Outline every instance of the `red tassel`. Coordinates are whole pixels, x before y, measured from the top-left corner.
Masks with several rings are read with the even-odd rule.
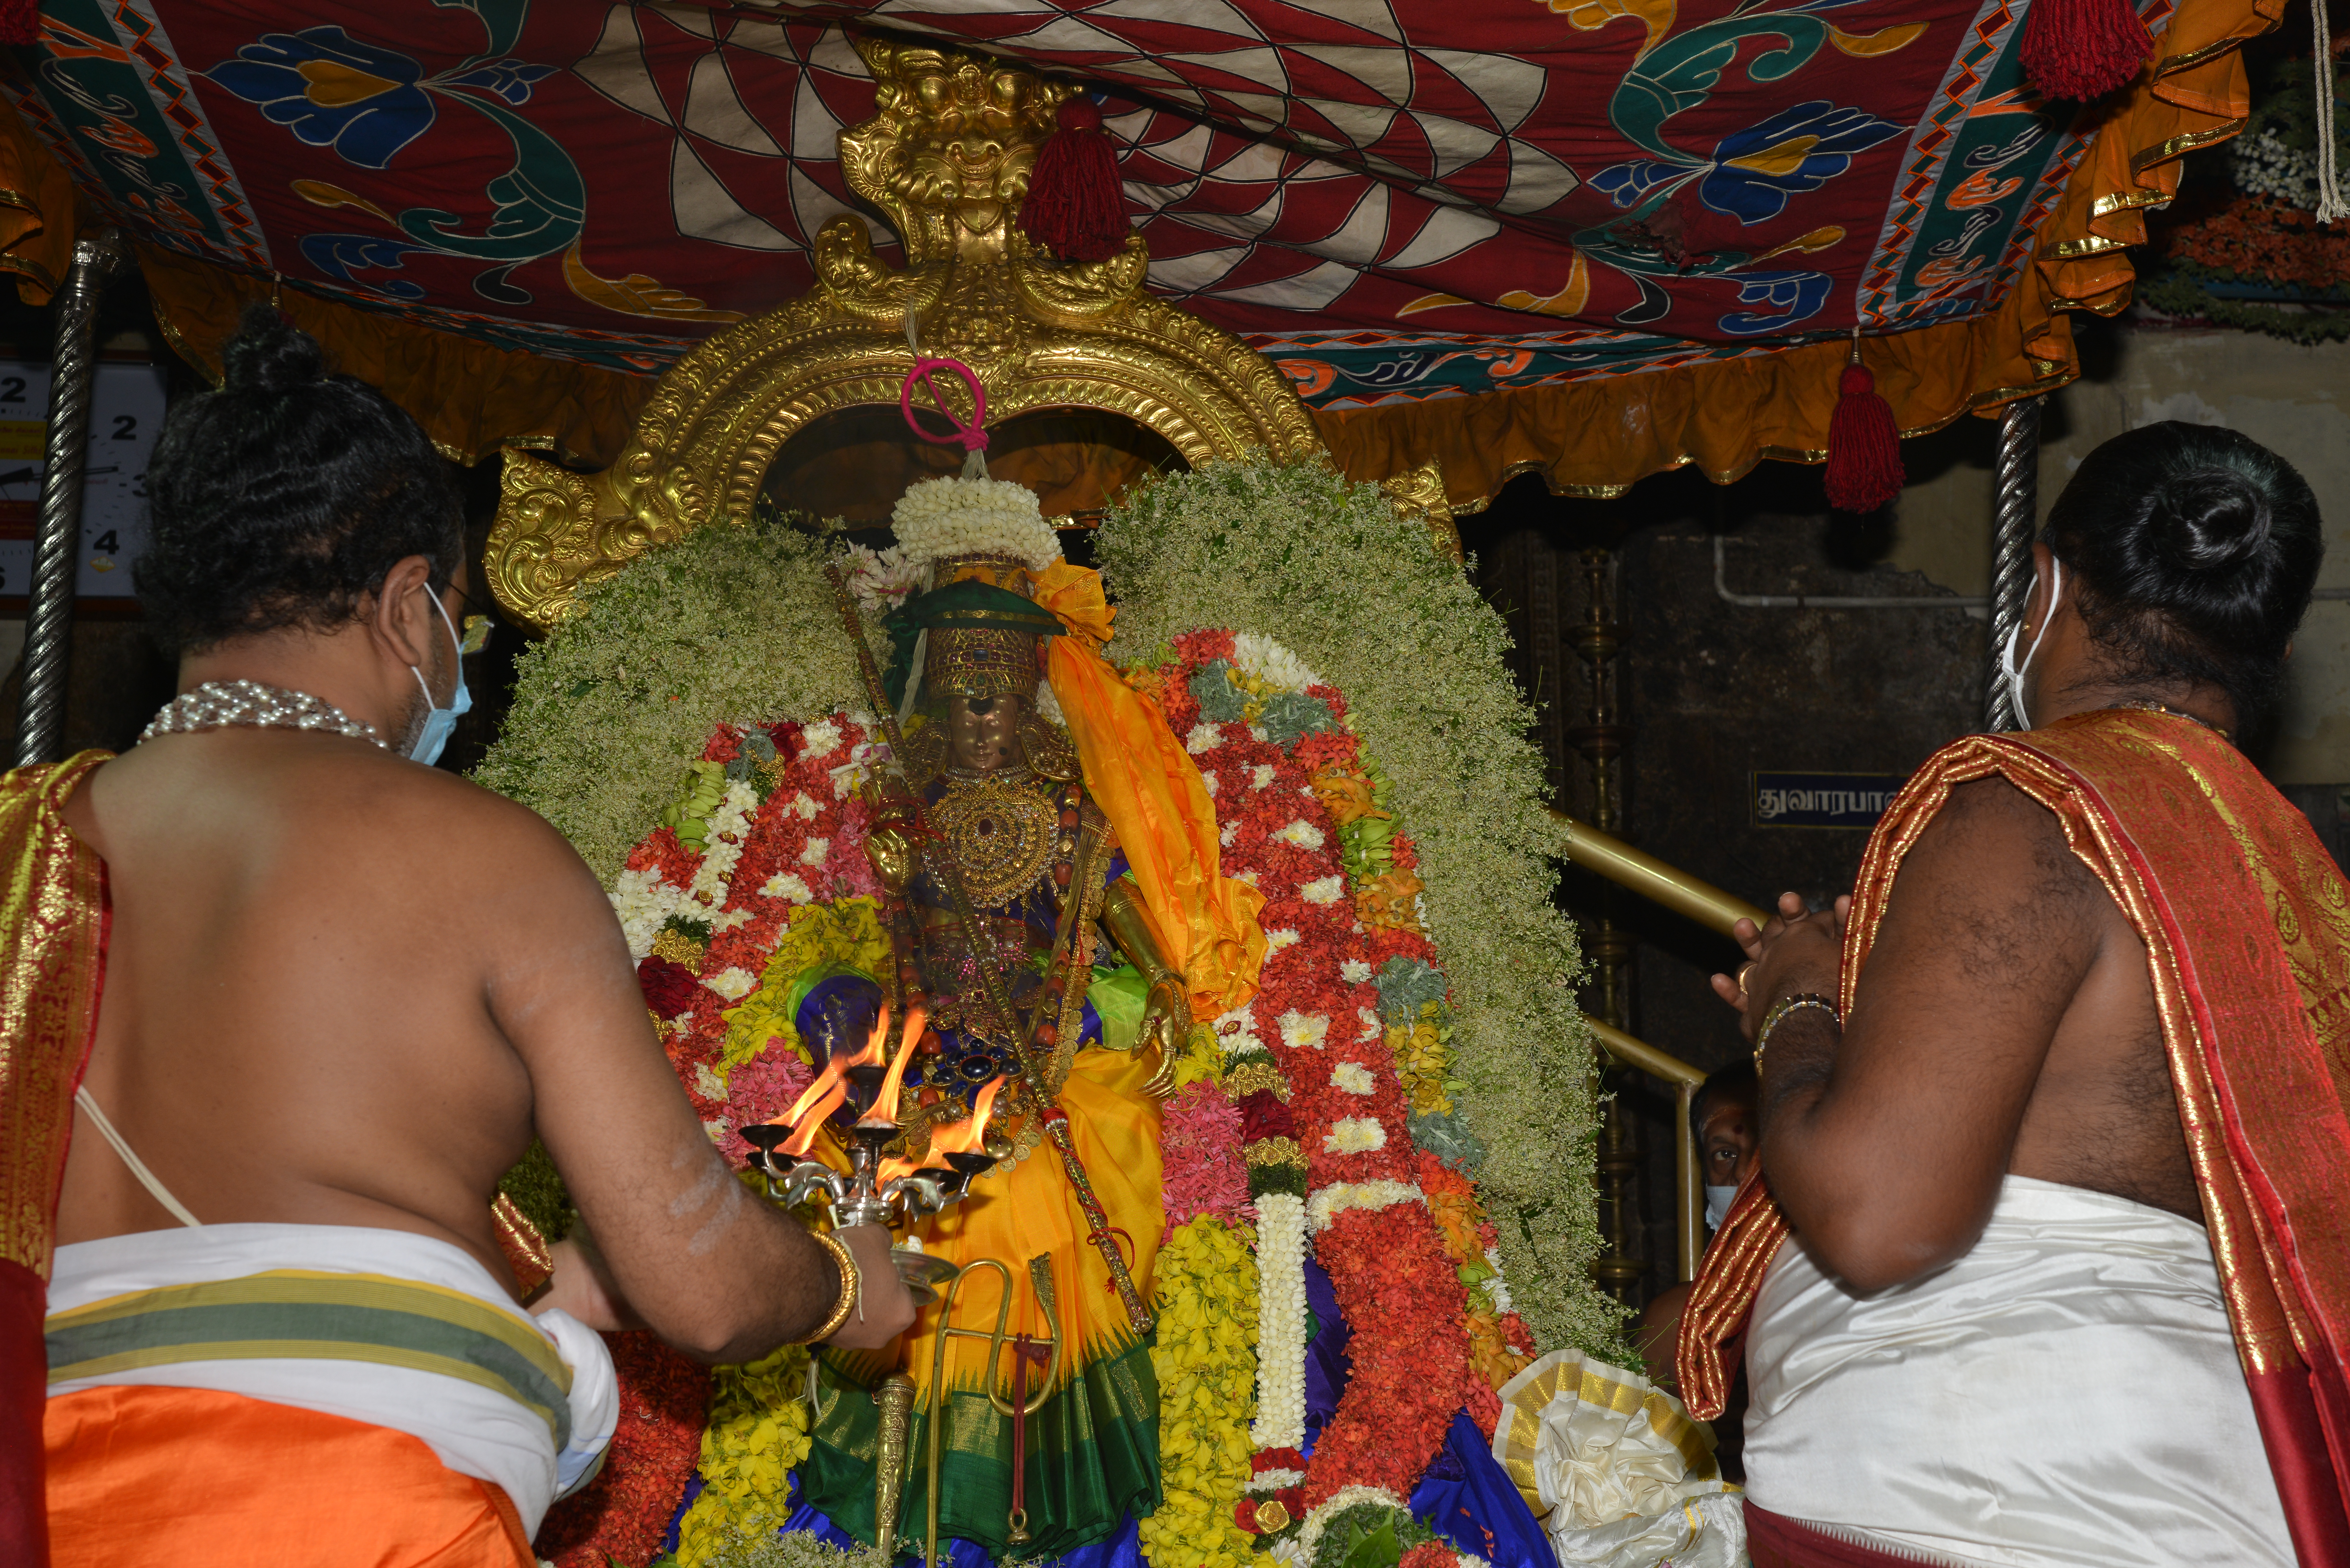
[[[1024,233],[1066,261],[1098,262],[1117,254],[1125,244],[1130,229],[1124,208],[1115,148],[1102,127],[1101,111],[1081,92],[1061,101],[1056,115],[1058,129],[1037,151],[1026,198],[1017,220]]]
[[[39,0],[0,0],[0,45],[27,45],[38,42],[40,37]]]
[[[2020,54],[2026,77],[2050,99],[2080,101],[2095,100],[2132,79],[2153,47],[2153,39],[2129,0],[2030,0]]]
[[[1830,504],[1838,511],[1872,513],[1897,498],[1905,481],[1898,428],[1890,405],[1875,391],[1873,376],[1860,361],[1856,340],[1851,360],[1843,371],[1839,399],[1830,422],[1825,486]]]

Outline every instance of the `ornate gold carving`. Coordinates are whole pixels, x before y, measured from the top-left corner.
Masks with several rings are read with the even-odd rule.
[[[1418,515],[1427,524],[1438,552],[1458,566],[1465,561],[1463,548],[1439,462],[1433,459],[1381,482],[1380,487],[1406,515]]]
[[[908,257],[904,271],[880,261],[861,218],[837,216],[818,234],[812,257],[819,286],[799,299],[709,337],[664,375],[621,456],[604,472],[585,476],[511,450],[486,560],[492,589],[511,616],[545,630],[576,607],[577,591],[647,551],[712,522],[746,520],[778,449],[822,415],[858,405],[893,405],[912,359],[905,330],[910,315],[924,353],[964,359],[984,385],[992,423],[1042,409],[1081,407],[1118,413],[1159,433],[1191,466],[1263,447],[1295,458],[1326,452],[1306,407],[1273,366],[1234,337],[1149,295],[1142,286],[1149,256],[1139,236],[1104,263],[1063,265],[1024,240],[1013,223],[1057,103],[1075,88],[979,56],[905,42],[861,36],[855,44],[877,81],[875,117],[840,133],[842,163],[851,192],[890,217]]]

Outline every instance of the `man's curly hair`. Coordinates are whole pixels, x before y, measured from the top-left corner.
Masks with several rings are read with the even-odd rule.
[[[415,420],[373,388],[349,376],[327,373],[321,346],[270,306],[255,305],[224,349],[224,384],[172,409],[149,468],[150,539],[134,577],[154,636],[171,652],[201,652],[226,639],[292,627],[328,628],[349,619],[400,559],[421,555],[432,562],[433,586],[445,587],[463,553],[463,503],[446,464]]]

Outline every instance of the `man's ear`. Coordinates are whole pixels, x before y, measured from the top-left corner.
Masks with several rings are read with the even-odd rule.
[[[430,633],[437,614],[424,599],[430,595],[431,560],[421,554],[400,559],[387,573],[371,604],[362,604],[360,612],[369,627],[370,638],[386,656],[411,668],[432,669]]]

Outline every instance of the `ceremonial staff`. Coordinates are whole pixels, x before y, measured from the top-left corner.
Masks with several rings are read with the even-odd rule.
[[[927,857],[949,894],[961,935],[992,1009],[1015,1030],[1020,1076],[1063,1163],[1087,1222],[1089,1239],[1104,1257],[1112,1284],[1137,1334],[1148,1334],[1154,1318],[1139,1296],[1123,1256],[1076,1148],[1066,1112],[1057,1106],[1037,1067],[1031,1028],[1013,1006],[996,960],[979,943],[977,917],[959,866],[951,856]],[[906,752],[900,730],[867,640],[855,601],[836,563],[827,562],[826,573],[836,593],[866,687],[891,749],[892,763],[901,771]],[[919,836],[934,836],[921,802],[907,780],[905,794]]]

